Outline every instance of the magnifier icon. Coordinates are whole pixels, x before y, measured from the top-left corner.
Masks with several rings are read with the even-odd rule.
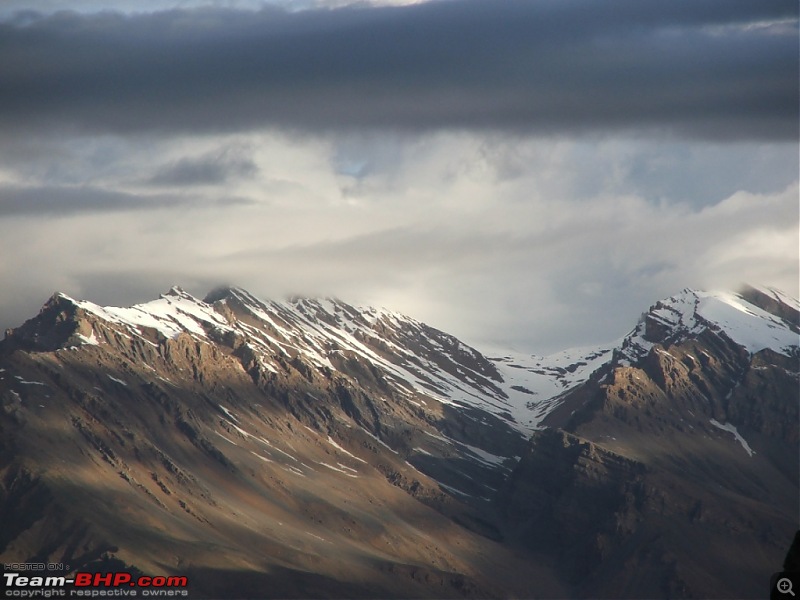
[[[793,597],[795,597],[795,594],[792,589],[793,585],[791,580],[787,578],[782,578],[777,581],[776,587],[778,591],[782,594],[789,594]]]

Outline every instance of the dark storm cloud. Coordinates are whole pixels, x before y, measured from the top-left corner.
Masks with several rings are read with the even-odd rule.
[[[492,2],[463,0],[398,7],[364,7],[287,13],[270,7],[254,13],[205,9],[134,15],[60,13],[18,25],[0,24],[0,127],[9,132],[39,127],[61,126],[91,132],[215,132],[270,126],[298,129],[426,128],[463,127],[533,132],[573,132],[657,127],[701,137],[793,139],[797,134],[798,61],[797,2],[782,0],[679,0],[670,2],[562,0]]]
[[[0,218],[18,216],[68,216],[78,214],[167,208],[182,205],[202,206],[208,204],[193,198],[163,194],[143,196],[124,192],[113,191],[87,186],[70,187],[62,186],[46,186],[24,187],[5,185],[0,185]],[[217,200],[212,204],[240,204],[247,201],[240,199]]]

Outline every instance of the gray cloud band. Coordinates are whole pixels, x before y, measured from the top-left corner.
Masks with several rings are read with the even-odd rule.
[[[603,2],[507,1],[503,3],[463,0],[409,6],[285,12],[271,7],[255,12],[200,9],[136,15],[58,13],[0,24],[0,127],[9,132],[60,127],[86,132],[153,133],[238,131],[258,127],[280,127],[292,130],[324,130],[472,128],[539,133],[573,133],[626,129],[665,129],[681,135],[714,139],[795,139],[798,132],[798,3],[781,1],[681,0],[668,3],[613,0]]]
[[[151,210],[182,206],[198,208],[213,206],[230,206],[248,204],[247,200],[239,198],[226,198],[211,200],[199,199],[193,196],[169,195],[162,194],[140,195],[84,186],[73,187],[57,186],[35,186],[26,188],[8,185],[0,185],[0,218],[9,217],[66,216],[84,213]]]

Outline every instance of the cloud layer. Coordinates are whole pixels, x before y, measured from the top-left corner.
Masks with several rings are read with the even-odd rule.
[[[256,12],[208,8],[133,15],[60,13],[0,25],[0,83],[6,91],[0,98],[0,125],[5,129],[64,126],[87,132],[222,132],[275,126],[307,131],[371,128],[392,128],[415,131],[445,127],[555,133],[654,128],[695,136],[730,139],[793,139],[797,133],[797,4],[783,0],[679,0],[674,2],[510,0],[500,3],[477,0],[460,0],[401,7],[354,7],[293,12],[268,7]]]
[[[0,219],[0,238],[9,250],[0,266],[0,279],[16,283],[0,291],[0,305],[17,310],[7,325],[19,324],[55,289],[109,303],[146,301],[177,282],[200,296],[219,283],[239,284],[265,297],[294,293],[338,295],[351,302],[374,303],[400,310],[475,342],[507,343],[542,352],[571,345],[607,341],[624,334],[649,304],[684,287],[727,288],[746,281],[776,285],[791,290],[797,286],[797,248],[800,243],[796,183],[789,168],[771,173],[767,181],[752,183],[764,166],[794,155],[796,150],[752,145],[740,149],[738,159],[721,144],[665,146],[642,140],[572,141],[493,138],[464,133],[389,140],[384,137],[309,139],[266,133],[248,136],[247,162],[258,166],[257,172],[227,179],[219,185],[198,186],[156,209],[144,201],[153,195],[152,173],[162,173],[187,142],[175,141],[146,153],[128,148],[128,166],[140,172],[140,184],[127,184],[126,203],[92,205],[92,196],[75,203],[72,212],[33,202],[26,211],[8,211]],[[688,160],[711,181],[726,180],[714,187],[700,178],[694,186],[686,181],[650,197],[647,172],[654,169],[659,178],[679,181]],[[213,201],[221,193],[248,200],[237,203]],[[363,167],[357,175],[341,168],[344,163]],[[200,147],[192,156],[223,155]],[[729,192],[739,184],[759,190]],[[587,156],[594,156],[592,168],[583,168]],[[27,301],[13,299],[25,290]],[[667,160],[686,153],[684,161]],[[685,201],[683,195],[705,201]]]
[[[568,0],[508,1],[452,0],[405,6],[336,5],[339,1],[305,2],[291,10],[269,6],[253,10],[249,0],[223,8],[182,1],[182,9],[91,13],[92,0],[75,0],[76,12],[55,12],[42,0],[43,13],[19,13],[0,24],[0,328],[19,325],[55,290],[115,305],[146,301],[176,283],[201,296],[219,283],[239,284],[264,297],[292,293],[337,295],[350,302],[382,304],[478,343],[508,343],[537,352],[612,340],[626,333],[647,305],[684,287],[729,288],[748,280],[798,293],[798,5],[780,0],[610,1]]]

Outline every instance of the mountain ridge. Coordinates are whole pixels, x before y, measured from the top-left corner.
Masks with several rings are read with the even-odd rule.
[[[127,308],[105,307],[55,293],[37,316],[7,333],[0,345],[0,427],[0,516],[16,524],[0,541],[3,559],[43,557],[96,566],[116,561],[149,573],[191,573],[203,597],[240,597],[268,584],[274,597],[448,597],[543,596],[636,597],[760,595],[757,575],[784,549],[780,532],[796,519],[797,466],[787,450],[797,446],[797,303],[778,293],[753,290],[739,294],[684,291],[653,306],[617,345],[562,352],[547,358],[502,353],[487,357],[452,336],[392,311],[355,307],[334,299],[260,300],[240,288],[216,289],[201,301],[175,286],[157,300]],[[714,546],[726,538],[732,549],[761,548],[759,558],[746,566],[728,551],[701,558],[694,549],[698,543]],[[248,582],[225,592],[226,572],[248,572]],[[127,506],[125,524],[114,517],[119,501]],[[718,577],[726,569],[737,569],[733,584]]]

